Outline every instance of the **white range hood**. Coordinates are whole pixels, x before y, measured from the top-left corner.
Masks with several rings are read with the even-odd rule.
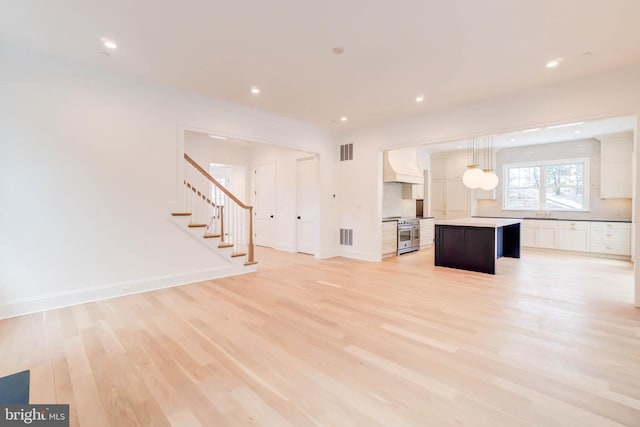
[[[394,182],[414,184],[424,184],[424,176],[423,172],[418,165],[417,150],[415,149],[403,149],[387,151],[383,153],[383,182]]]

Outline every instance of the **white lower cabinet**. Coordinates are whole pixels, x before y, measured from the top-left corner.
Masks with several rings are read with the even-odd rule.
[[[434,238],[434,219],[420,219],[420,249],[423,249],[429,247],[433,244]]]
[[[590,241],[591,247],[591,252],[602,253],[616,255],[623,255],[627,256],[631,254],[631,223],[601,222],[591,222],[591,237]]]
[[[523,220],[521,227],[521,247],[527,247],[542,248],[627,256],[631,256],[631,224],[623,222],[577,221],[555,220]]]
[[[524,220],[521,226],[521,246],[543,248],[549,248],[553,249],[557,248],[557,238],[558,232],[557,221],[549,220]]]
[[[586,252],[590,250],[590,223],[582,221],[578,222],[562,221],[558,221],[558,249],[576,251]]]
[[[384,258],[397,255],[397,249],[398,245],[397,240],[397,221],[386,221],[382,223],[382,246],[381,251],[383,259]]]

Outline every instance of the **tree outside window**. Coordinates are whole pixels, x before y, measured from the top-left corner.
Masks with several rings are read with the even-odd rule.
[[[582,211],[588,210],[588,193],[584,190],[588,188],[588,177],[586,173],[588,165],[588,159],[580,159],[557,162],[543,162],[536,164],[517,164],[505,165],[505,174],[508,178],[505,182],[505,198],[504,209],[508,210],[561,211],[573,210]]]

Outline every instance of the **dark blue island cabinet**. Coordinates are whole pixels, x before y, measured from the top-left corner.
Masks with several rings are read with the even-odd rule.
[[[521,220],[517,219],[487,218],[463,218],[459,219],[435,221],[435,265],[440,266],[494,274],[496,270],[496,260],[503,256],[507,257],[520,258],[520,226]]]

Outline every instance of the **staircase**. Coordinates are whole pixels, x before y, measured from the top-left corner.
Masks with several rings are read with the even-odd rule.
[[[202,240],[204,244],[223,257],[228,260],[229,264],[242,264],[244,272],[255,271],[254,247],[253,238],[253,207],[247,205],[242,202],[185,153],[185,173],[182,205],[180,211],[171,213],[172,219],[193,236]]]

